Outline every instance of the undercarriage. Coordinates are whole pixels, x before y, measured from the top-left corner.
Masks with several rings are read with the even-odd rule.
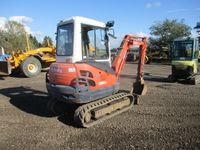
[[[100,99],[97,100],[86,104],[81,105],[77,108],[74,109],[74,120],[77,125],[81,127],[86,127],[84,128],[90,127],[99,123],[103,121],[121,113],[128,110],[128,109],[132,108],[134,101],[134,97],[128,92],[119,92],[119,93]],[[56,110],[55,105],[58,105],[59,101],[51,101],[53,100],[49,101],[48,107],[51,111],[56,112],[57,110],[61,111],[62,109],[61,107],[65,108],[64,107],[64,105],[60,104],[59,108]],[[63,110],[66,111],[68,110]]]

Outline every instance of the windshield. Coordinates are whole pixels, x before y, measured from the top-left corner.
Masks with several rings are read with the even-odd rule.
[[[105,29],[92,27],[91,26],[83,25],[82,26],[82,47],[83,59],[107,59],[109,57],[108,46],[108,35],[107,37]]]
[[[57,32],[57,55],[60,56],[72,56],[73,52],[73,24],[66,24],[68,25],[63,25],[58,27]]]
[[[188,40],[184,41],[175,41],[173,46],[172,53],[172,58],[175,59],[179,59],[183,60],[190,59],[192,58],[193,50],[193,40]]]

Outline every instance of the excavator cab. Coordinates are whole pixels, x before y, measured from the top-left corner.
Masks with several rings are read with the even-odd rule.
[[[50,67],[50,69],[47,75],[47,88],[49,93],[53,93],[54,97],[63,97],[63,93],[59,91],[62,90],[61,89],[65,90],[65,98],[66,102],[86,103],[86,102],[110,95],[117,92],[119,88],[119,84],[115,75],[114,71],[111,67],[111,57],[109,43],[109,29],[113,26],[113,22],[104,23],[91,19],[76,16],[68,20],[59,22],[57,27],[56,48],[56,63],[53,63]],[[65,85],[64,89],[63,89],[62,85]],[[55,84],[58,87],[54,87]]]
[[[82,61],[90,61],[101,62],[106,64],[110,66],[111,62],[109,48],[108,30],[113,24],[110,23],[106,24],[90,19],[81,17],[73,17],[73,18],[66,21],[62,21],[58,24],[57,31],[57,41],[56,45],[57,45],[56,61],[59,62],[70,62],[72,63]]]

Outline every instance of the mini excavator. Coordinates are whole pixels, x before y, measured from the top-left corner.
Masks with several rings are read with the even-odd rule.
[[[145,59],[147,44],[146,37],[140,37],[132,35],[126,35],[122,41],[117,54],[111,63],[110,43],[109,39],[114,37],[114,31],[112,28],[115,22],[111,21],[104,23],[91,19],[80,17],[77,16],[67,20],[59,22],[57,27],[56,48],[56,62],[51,64],[49,71],[46,76],[46,87],[51,98],[48,103],[48,107],[51,111],[55,111],[54,107],[57,103],[62,102],[69,104],[74,104],[78,106],[74,113],[74,120],[77,125],[83,127],[90,127],[106,119],[110,118],[127,110],[133,107],[134,103],[138,103],[138,99],[140,95],[144,95],[146,92],[146,86],[143,79],[143,71]],[[129,49],[134,46],[140,47],[136,81],[133,83],[133,87],[131,91],[119,91],[119,79],[121,71],[125,63],[127,54]]]

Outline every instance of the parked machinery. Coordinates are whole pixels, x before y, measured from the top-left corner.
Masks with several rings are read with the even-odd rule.
[[[8,58],[0,61],[0,73],[6,74],[9,75],[13,72],[23,73],[24,76],[29,77],[37,76],[41,71],[42,67],[43,68],[49,67],[50,64],[56,60],[55,55],[55,49],[56,48],[48,46],[50,47],[46,47],[38,48],[33,50],[23,51],[15,53],[14,53]]]
[[[199,81],[198,70],[199,69],[198,64],[199,47],[198,40],[197,38],[193,38],[187,37],[189,38],[183,38],[175,39],[173,42],[171,50],[171,57],[172,63],[171,61],[172,67],[172,73],[169,77],[170,81],[182,80],[186,80],[190,81],[191,84],[195,84]]]
[[[147,44],[145,36],[144,38],[131,35],[126,35],[123,40],[117,54],[111,63],[111,54],[109,46],[109,39],[114,36],[111,31],[114,31],[110,28],[114,25],[114,22],[107,22],[106,24],[95,20],[81,17],[74,17],[70,19],[59,23],[57,28],[56,63],[51,64],[49,72],[47,73],[46,82],[47,89],[51,99],[48,104],[49,109],[55,112],[56,110],[55,106],[60,102],[64,102],[66,106],[73,104],[78,106],[74,113],[74,121],[80,126],[85,127],[89,127],[120,113],[132,108],[134,102],[137,103],[139,96],[146,93],[146,86],[143,79],[143,69]],[[137,77],[135,82],[131,91],[119,91],[119,78],[126,59],[127,53],[132,46],[140,46]],[[93,50],[91,52],[91,46]]]

